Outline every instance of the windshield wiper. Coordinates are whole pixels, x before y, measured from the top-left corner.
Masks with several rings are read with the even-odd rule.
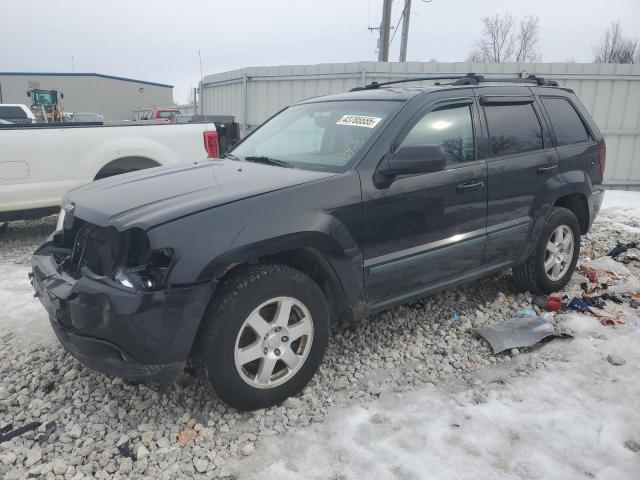
[[[293,168],[293,165],[285,161],[264,156],[248,156],[243,159],[250,162],[265,164],[268,165],[273,165],[288,168]]]

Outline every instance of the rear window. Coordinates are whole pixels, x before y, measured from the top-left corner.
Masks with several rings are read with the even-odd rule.
[[[532,105],[528,103],[522,104],[511,104],[485,105],[484,107],[489,131],[492,156],[497,156],[513,154],[542,149],[543,145],[541,126]]]
[[[0,106],[0,118],[7,119],[27,118],[26,114],[20,107],[12,106]]]
[[[567,100],[563,98],[559,98],[543,97],[541,100],[549,116],[556,138],[558,145],[567,145],[589,141],[590,137],[579,115],[571,103]]]

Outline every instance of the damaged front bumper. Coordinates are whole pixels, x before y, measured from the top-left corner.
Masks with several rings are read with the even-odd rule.
[[[37,296],[49,314],[52,327],[60,342],[69,353],[91,369],[111,376],[162,383],[172,382],[180,376],[188,358],[203,314],[211,294],[211,287],[207,284],[147,291],[125,287],[108,277],[95,275],[85,267],[80,276],[74,277],[65,272],[54,255],[60,251],[49,241],[36,251],[32,259],[31,281]]]

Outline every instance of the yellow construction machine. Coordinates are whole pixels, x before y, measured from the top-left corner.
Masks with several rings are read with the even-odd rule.
[[[46,123],[55,123],[64,121],[64,113],[62,103],[64,97],[64,93],[59,93],[55,90],[32,89],[27,92],[27,96],[32,99],[31,109],[39,120]]]

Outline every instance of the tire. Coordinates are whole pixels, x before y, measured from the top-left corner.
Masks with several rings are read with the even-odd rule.
[[[276,264],[259,264],[241,269],[224,282],[219,294],[215,295],[206,312],[196,340],[193,358],[199,377],[212,388],[225,403],[239,410],[253,410],[272,406],[301,391],[314,375],[322,361],[329,338],[329,320],[327,302],[320,287],[305,274],[287,266]],[[291,306],[289,315],[277,315],[282,311],[286,312]],[[244,360],[259,356],[245,364]],[[267,374],[273,366],[272,375]]]
[[[573,212],[565,208],[553,206],[546,218],[545,223],[535,248],[526,261],[512,269],[514,282],[521,289],[536,293],[542,293],[547,294],[561,290],[568,282],[574,272],[579,255],[581,241],[579,224],[577,218]],[[570,230],[573,240],[573,247],[570,255],[561,247],[556,251],[560,257],[567,258],[560,266],[556,276],[545,269],[545,260],[549,261],[547,247],[550,242],[561,228],[565,231],[565,238],[569,237],[568,233]],[[552,259],[549,263],[555,263]]]

